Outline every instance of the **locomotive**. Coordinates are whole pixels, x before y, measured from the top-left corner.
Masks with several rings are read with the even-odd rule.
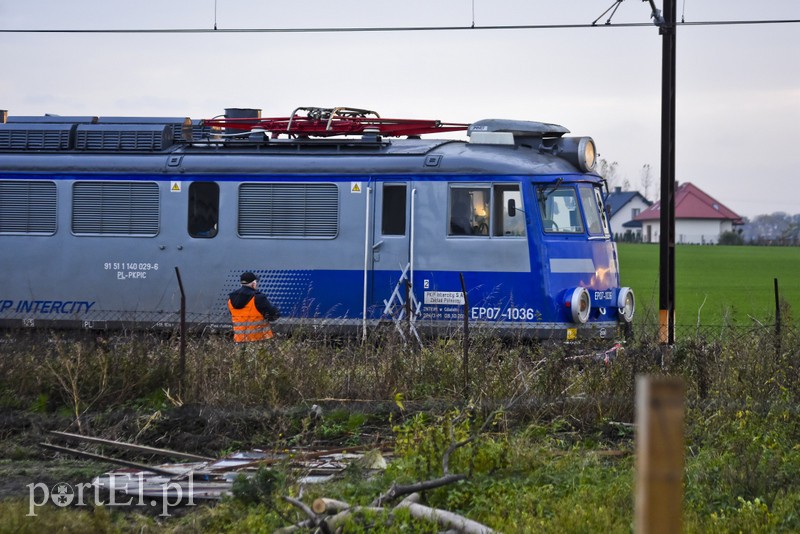
[[[407,332],[444,332],[468,324],[505,335],[568,340],[585,337],[613,337],[632,322],[636,305],[632,289],[620,286],[618,259],[604,206],[604,181],[595,171],[596,148],[592,138],[568,136],[569,130],[559,125],[522,120],[486,119],[469,124],[415,119],[389,119],[365,109],[301,107],[287,116],[262,118],[260,110],[231,108],[223,115],[205,120],[176,117],[16,116],[0,111],[0,328],[175,329],[181,314],[192,328],[230,329],[226,300],[244,270],[258,274],[260,288],[281,311],[278,331],[304,326],[365,334],[385,323]]]

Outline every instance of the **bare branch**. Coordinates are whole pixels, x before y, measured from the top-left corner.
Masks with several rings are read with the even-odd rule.
[[[454,474],[452,475],[446,475],[442,477],[410,485],[400,486],[395,484],[386,492],[374,500],[369,506],[378,507],[399,497],[417,492],[436,488],[468,478],[465,474]]]

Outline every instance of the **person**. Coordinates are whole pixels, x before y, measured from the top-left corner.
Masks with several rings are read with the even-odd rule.
[[[229,294],[228,307],[232,318],[234,338],[234,342],[238,343],[259,341],[271,339],[274,335],[270,323],[281,317],[278,309],[270,303],[265,294],[257,290],[258,278],[253,272],[245,272],[240,277],[241,287],[235,291]]]

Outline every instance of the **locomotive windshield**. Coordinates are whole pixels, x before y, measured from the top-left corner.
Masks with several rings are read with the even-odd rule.
[[[539,188],[537,196],[543,226],[545,233],[583,233],[584,229],[579,209],[579,205],[575,189],[571,187],[560,187],[553,189],[551,185]]]
[[[600,189],[591,185],[583,184],[576,189],[570,186],[557,187],[545,186],[538,188],[537,195],[539,207],[543,228],[546,233],[564,233],[571,234],[584,233],[584,223],[589,234],[608,237],[610,233]],[[583,212],[583,219],[581,215],[581,207]]]

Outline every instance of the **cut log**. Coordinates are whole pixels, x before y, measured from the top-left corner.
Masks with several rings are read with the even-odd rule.
[[[333,499],[325,498],[316,498],[312,504],[312,509],[315,513],[320,515],[325,514],[335,514],[351,508],[349,504],[345,502]]]

